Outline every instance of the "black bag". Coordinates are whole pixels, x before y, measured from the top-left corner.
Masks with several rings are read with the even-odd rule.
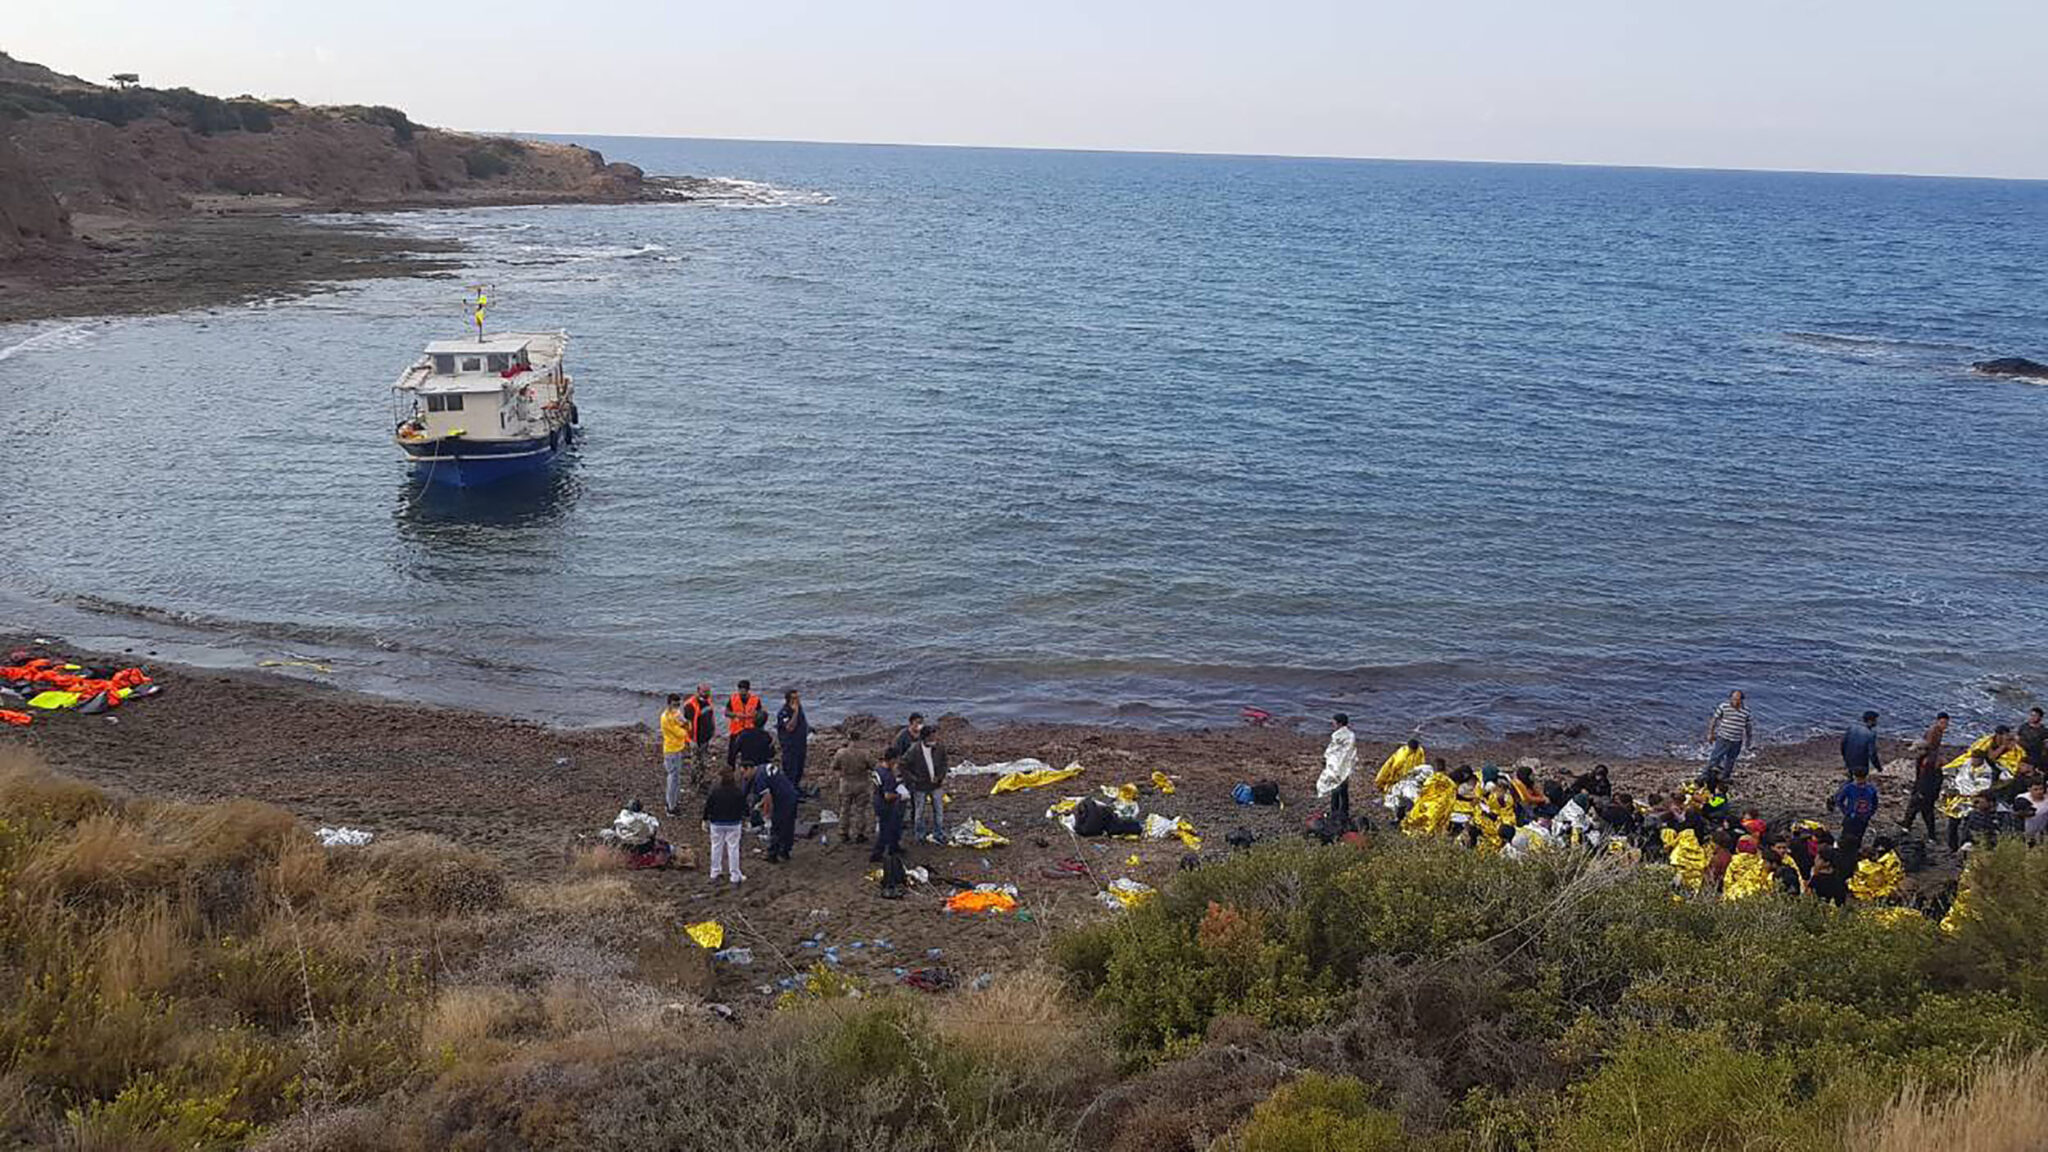
[[[1076,835],[1089,838],[1098,837],[1105,833],[1113,815],[1109,808],[1092,797],[1081,799],[1074,812],[1074,830]]]
[[[1906,839],[1896,844],[1893,849],[1897,854],[1905,871],[1909,873],[1919,872],[1928,866],[1927,845],[1925,841],[1917,839]]]
[[[1276,782],[1268,780],[1252,784],[1252,800],[1255,805],[1273,806],[1279,803],[1279,787]]]

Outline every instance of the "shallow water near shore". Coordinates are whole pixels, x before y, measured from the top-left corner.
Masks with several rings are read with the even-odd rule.
[[[1742,684],[1767,733],[1794,737],[1874,706],[1902,731],[1940,707],[1979,723],[2048,694],[2048,541],[2047,387],[1969,374],[1972,359],[2047,353],[2048,183],[578,138],[650,170],[744,177],[720,206],[546,207],[394,215],[410,234],[470,244],[460,278],[367,281],[308,299],[166,317],[0,329],[2,626],[226,664],[307,657],[342,684],[583,724],[642,718],[653,694],[705,678],[805,687],[822,715],[917,706],[987,717],[1230,725],[1248,704],[1290,716],[1347,707],[1369,731],[1475,736],[1584,721],[1599,742],[1635,748],[1691,740],[1713,699]],[[388,439],[388,383],[427,340],[461,334],[466,283],[491,284],[496,328],[569,327],[587,438],[573,460],[538,482],[487,494],[429,493],[406,479]]]

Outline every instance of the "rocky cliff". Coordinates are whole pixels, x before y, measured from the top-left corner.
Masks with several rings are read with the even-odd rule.
[[[63,238],[70,213],[173,216],[221,206],[224,198],[281,197],[287,205],[313,208],[562,201],[628,201],[651,194],[640,169],[607,162],[596,151],[570,145],[465,134],[418,125],[396,109],[381,107],[314,107],[286,100],[223,99],[186,90],[99,86],[0,54],[0,259]]]

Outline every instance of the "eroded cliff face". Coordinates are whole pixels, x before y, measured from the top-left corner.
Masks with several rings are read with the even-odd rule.
[[[149,118],[118,125],[75,115],[33,114],[13,124],[12,134],[28,170],[70,210],[80,212],[174,213],[191,208],[195,198],[216,195],[273,195],[305,200],[324,207],[445,199],[454,202],[526,196],[628,201],[640,195],[643,174],[631,165],[606,164],[599,153],[572,145],[480,137],[424,128],[413,129],[406,140],[392,127],[303,108],[277,120],[271,131],[202,134],[164,119]]]
[[[396,109],[377,107],[311,107],[284,100],[221,99],[185,90],[103,87],[0,55],[0,259],[66,240],[70,213],[161,217],[220,207],[234,197],[280,197],[293,207],[326,208],[550,201],[627,201],[650,194],[640,169],[607,162],[597,152],[573,145],[471,135],[416,125]]]
[[[68,214],[59,201],[38,176],[17,144],[9,139],[0,136],[0,260],[21,256],[34,248],[60,243],[70,235]]]

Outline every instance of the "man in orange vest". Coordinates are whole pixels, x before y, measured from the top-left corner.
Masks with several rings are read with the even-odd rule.
[[[755,727],[755,717],[761,713],[762,703],[760,696],[751,691],[750,681],[742,679],[738,682],[736,691],[730,695],[724,711],[728,722],[728,741]]]

